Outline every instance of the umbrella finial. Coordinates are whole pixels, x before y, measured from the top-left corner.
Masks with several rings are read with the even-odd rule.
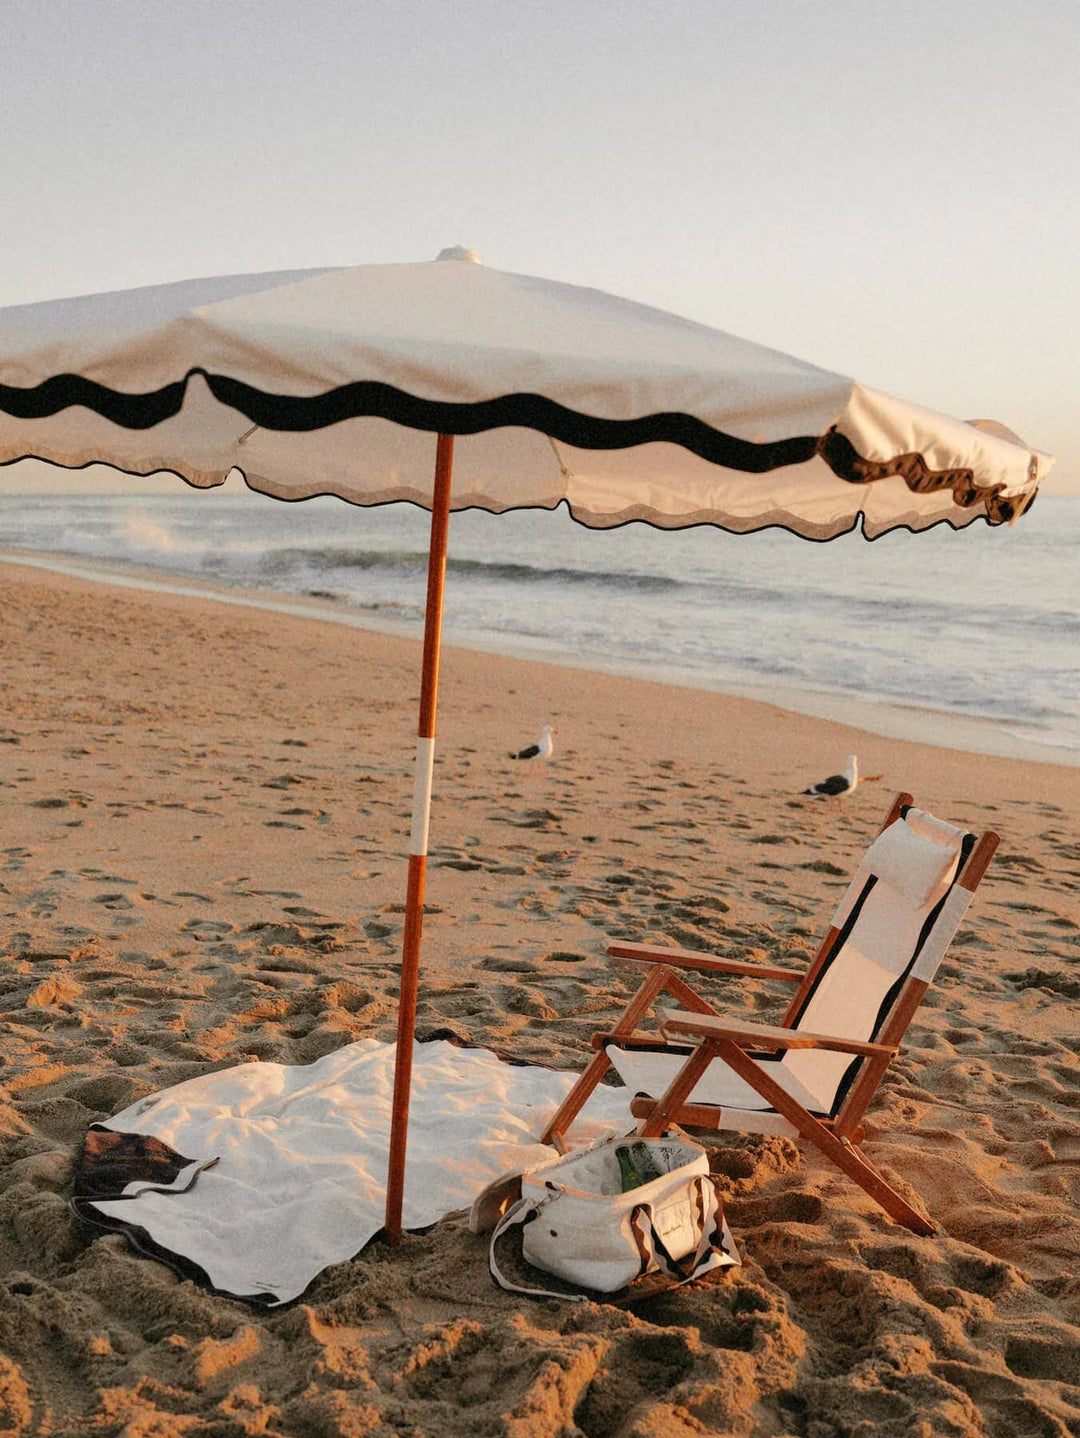
[[[436,258],[436,262],[454,260],[464,261],[476,264],[482,263],[475,251],[464,246],[456,245],[442,249]]]

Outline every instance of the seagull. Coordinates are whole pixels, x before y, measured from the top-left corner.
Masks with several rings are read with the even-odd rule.
[[[545,761],[549,759],[553,752],[553,746],[552,735],[557,731],[550,726],[546,725],[542,728],[539,742],[516,752],[511,752],[509,757],[514,760],[529,760],[540,759]]]
[[[802,791],[804,794],[822,796],[834,803],[838,803],[842,797],[854,791],[859,781],[856,755],[848,755],[847,767],[843,773],[830,776]]]
[[[832,775],[803,791],[804,794],[824,797],[832,804],[838,806],[841,798],[853,792],[859,783],[875,782],[884,778],[884,774],[862,775],[858,773],[856,755],[849,755],[844,773]]]

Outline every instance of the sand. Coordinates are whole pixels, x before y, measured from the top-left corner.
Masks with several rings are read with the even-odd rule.
[[[414,742],[418,644],[175,595],[127,592],[1,565],[0,773],[5,799],[0,874],[0,1434],[215,1435],[637,1435],[1071,1434],[1080,1431],[1080,1229],[1076,1215],[1080,1150],[1080,770],[987,757],[874,736],[751,701],[452,650],[445,654],[419,1024],[572,1069],[627,996],[602,959],[605,937],[653,938],[738,956],[805,962],[896,788],[949,820],[1002,832],[1000,853],[867,1119],[867,1152],[918,1195],[943,1230],[926,1240],[893,1225],[856,1186],[789,1140],[718,1135],[714,1161],[746,1266],[717,1280],[630,1306],[535,1302],[493,1289],[484,1246],[458,1213],[393,1250],[379,1243],[321,1276],[297,1305],[270,1313],[212,1296],[70,1217],[71,1168],[85,1129],[143,1095],[209,1069],[256,1059],[303,1064],[361,1036],[392,1040]],[[852,753],[883,781],[861,787],[838,816],[794,794]],[[767,1022],[779,1017],[786,995],[733,979],[710,996]],[[556,759],[540,774],[505,759],[544,723],[558,726]]]

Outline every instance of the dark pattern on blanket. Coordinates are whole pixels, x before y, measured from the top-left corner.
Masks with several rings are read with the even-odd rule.
[[[83,1221],[111,1232],[122,1233],[136,1251],[166,1265],[184,1279],[189,1279],[214,1294],[257,1305],[277,1304],[278,1296],[268,1290],[238,1295],[215,1288],[204,1268],[186,1256],[163,1247],[138,1223],[101,1212],[95,1202],[133,1200],[148,1192],[178,1194],[189,1191],[201,1173],[214,1166],[216,1158],[204,1163],[185,1157],[154,1136],[114,1131],[93,1124],[86,1134],[75,1171],[71,1210]],[[139,1185],[133,1194],[123,1191],[131,1184]]]
[[[197,1161],[183,1156],[152,1135],[118,1132],[93,1124],[86,1134],[75,1172],[73,1196],[75,1200],[116,1200],[138,1195],[124,1193],[128,1184],[139,1183],[141,1192],[149,1188],[171,1191],[182,1174],[195,1166]]]

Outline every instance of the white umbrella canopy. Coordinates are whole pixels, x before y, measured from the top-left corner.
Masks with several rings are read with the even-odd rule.
[[[31,457],[74,468],[102,463],[137,475],[170,469],[198,488],[212,486],[239,470],[250,487],[286,501],[331,494],[361,506],[409,500],[432,510],[432,534],[401,981],[386,1226],[392,1242],[400,1233],[433,760],[447,523],[450,509],[568,508],[579,522],[599,529],[637,520],[665,529],[708,524],[740,533],[778,524],[808,539],[829,540],[858,526],[871,539],[891,529],[1010,522],[1024,512],[1052,461],[997,423],[961,422],[859,385],[849,379],[682,318],[596,291],[485,268],[457,247],[433,263],[310,270],[208,279],[0,309],[0,466]],[[439,435],[432,475],[432,434]]]
[[[685,319],[589,289],[488,269],[456,250],[451,262],[368,266],[206,279],[0,310],[0,465],[31,456],[74,468],[99,461],[136,474],[171,469],[196,486],[217,485],[236,468],[255,489],[288,501],[330,493],[361,506],[402,500],[431,505],[431,451],[423,431],[471,436],[458,450],[452,508],[567,507],[576,519],[595,528],[642,520],[667,529],[705,523],[740,532],[779,524],[809,539],[830,539],[861,522],[869,539],[893,528],[1010,520],[1025,508],[1051,461],[996,425],[990,431],[878,393],[852,380]]]

